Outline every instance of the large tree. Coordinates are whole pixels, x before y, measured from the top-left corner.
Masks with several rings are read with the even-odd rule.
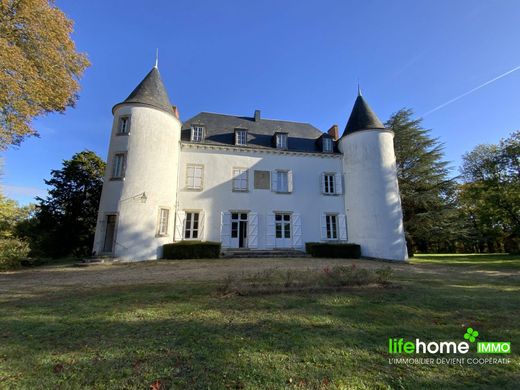
[[[38,202],[36,213],[37,223],[35,227],[34,237],[40,253],[54,257],[72,256],[84,256],[91,253],[93,239],[97,218],[98,208],[102,187],[105,164],[93,151],[84,151],[74,155],[71,160],[65,160],[61,169],[51,171],[51,180],[44,180],[50,188],[46,199],[37,198]]]
[[[508,251],[519,251],[520,239],[520,131],[512,133],[509,138],[501,140],[498,144],[487,144],[479,145],[470,152],[464,155],[461,171],[464,182],[461,186],[460,197],[461,205],[472,225],[480,252],[486,250],[492,252],[504,249]]]
[[[52,0],[0,0],[0,151],[11,145],[18,145],[25,137],[39,134],[31,125],[32,119],[43,114],[56,111],[61,112],[76,102],[79,88],[78,81],[88,64],[86,56],[76,51],[75,45],[70,36],[72,31],[72,21],[66,17],[64,13],[57,8]]]
[[[438,139],[431,137],[430,131],[422,127],[420,119],[414,119],[412,109],[402,109],[392,115],[386,123],[386,127],[391,128],[395,134],[394,140],[397,163],[397,171],[403,211],[404,224],[409,252],[417,250],[424,252],[428,251],[451,250],[450,243],[453,239],[454,232],[460,231],[461,227],[457,224],[457,212],[455,205],[456,184],[454,179],[450,177],[449,163],[443,159],[443,146]]]

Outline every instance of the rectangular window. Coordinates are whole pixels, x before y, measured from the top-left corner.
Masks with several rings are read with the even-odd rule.
[[[117,134],[121,135],[128,134],[129,130],[129,118],[128,116],[124,116],[119,118],[118,129]]]
[[[275,213],[275,237],[279,239],[284,238],[288,239],[291,238],[291,214],[285,213]]]
[[[323,184],[323,190],[324,194],[335,194],[336,192],[335,174],[324,173],[323,176],[324,183]]]
[[[165,208],[160,208],[159,213],[158,229],[158,233],[156,233],[160,236],[166,236],[168,233],[169,213],[169,209]]]
[[[323,152],[327,152],[329,153],[333,151],[333,143],[331,138],[323,138]]]
[[[125,166],[126,164],[126,157],[125,153],[116,153],[114,157],[113,163],[112,174],[112,179],[120,179],[124,177]]]
[[[201,190],[203,181],[203,165],[187,165],[186,182],[186,188],[194,190]]]
[[[235,130],[235,144],[238,145],[247,145],[247,130]]]
[[[337,216],[338,215],[332,214],[326,214],[326,235],[327,239],[333,240],[337,240],[338,238]]]
[[[184,232],[184,239],[199,239],[200,212],[187,212],[186,214]]]
[[[248,170],[245,168],[233,168],[233,191],[248,191]]]
[[[279,149],[287,149],[288,147],[288,135],[283,133],[277,133],[276,136],[276,148]]]
[[[288,171],[277,171],[277,192],[281,192],[285,193],[289,192],[288,179]]]
[[[193,126],[191,130],[191,141],[194,142],[202,142],[204,138],[204,127],[198,126]]]

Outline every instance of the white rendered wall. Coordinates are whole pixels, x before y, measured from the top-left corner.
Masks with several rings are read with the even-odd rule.
[[[118,214],[113,258],[124,260],[138,260],[155,259],[161,256],[162,245],[170,241],[173,234],[173,219],[177,188],[177,176],[179,156],[179,145],[181,122],[172,115],[153,108],[133,104],[117,106],[114,116],[106,170],[98,217],[94,247],[96,254],[102,254],[107,214]],[[127,152],[125,176],[123,180],[111,180],[114,153]],[[167,236],[157,237],[159,207],[170,208],[170,220]],[[130,130],[128,135],[116,135],[119,117],[126,115],[130,116]],[[140,199],[143,191],[146,195],[146,203]]]
[[[301,215],[302,225],[302,243],[313,241],[321,241],[321,215],[325,212],[344,214],[344,195],[325,195],[321,193],[320,178],[321,172],[342,172],[342,158],[337,155],[306,154],[251,151],[238,148],[219,149],[183,144],[181,154],[179,177],[178,210],[203,210],[205,215],[203,240],[220,242],[221,212],[232,210],[250,211],[258,213],[258,249],[271,249],[266,246],[266,215],[275,212],[287,212]],[[274,171],[278,169],[293,170],[293,192],[289,194],[280,194],[267,190],[254,189],[254,170]],[[187,164],[199,164],[204,166],[203,191],[198,191],[185,189]],[[248,192],[232,192],[232,173],[233,167],[249,168]]]
[[[349,241],[360,244],[363,256],[403,261],[408,258],[403,226],[401,203],[397,180],[396,163],[393,141],[393,132],[386,130],[365,130],[350,134],[342,138],[340,142],[340,148],[344,156],[343,168],[345,173],[346,183],[345,198]]]

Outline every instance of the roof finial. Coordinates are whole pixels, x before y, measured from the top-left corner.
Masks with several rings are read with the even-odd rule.
[[[158,47],[156,50],[156,55],[155,66],[154,66],[157,70],[158,68],[158,57],[159,59],[158,54]]]
[[[358,96],[362,96],[360,85],[359,80],[358,81]]]

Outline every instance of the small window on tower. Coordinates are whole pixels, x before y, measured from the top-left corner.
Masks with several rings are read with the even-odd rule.
[[[200,126],[193,126],[191,129],[191,141],[194,142],[202,142],[204,139],[204,127]]]
[[[129,117],[127,116],[123,116],[119,118],[117,133],[119,135],[125,135],[129,133]]]
[[[118,180],[123,178],[124,176],[126,165],[126,154],[124,153],[116,153],[114,156],[112,170],[112,179],[114,180]]]

